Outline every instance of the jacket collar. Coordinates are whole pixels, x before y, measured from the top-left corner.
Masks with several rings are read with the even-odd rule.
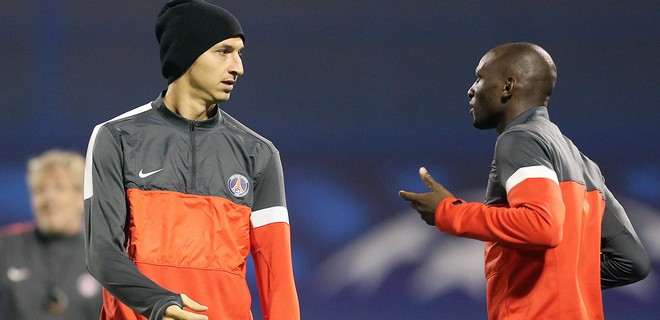
[[[216,112],[213,116],[208,119],[204,120],[193,120],[185,118],[176,113],[172,111],[167,107],[163,101],[164,96],[166,91],[164,91],[151,103],[152,107],[155,111],[161,115],[169,122],[176,126],[184,129],[188,129],[192,126],[199,127],[203,127],[210,128],[215,126],[221,122],[222,118],[220,110],[216,103]]]
[[[549,115],[546,107],[542,106],[536,106],[538,107],[533,107],[527,110],[519,115],[510,123],[506,127],[503,132],[507,131],[512,127],[519,124],[525,123],[532,119],[542,119],[549,120]]]

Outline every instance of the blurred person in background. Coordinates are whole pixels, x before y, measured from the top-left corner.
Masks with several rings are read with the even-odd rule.
[[[9,232],[0,236],[0,319],[68,319],[77,320],[98,319],[101,305],[101,285],[89,275],[85,267],[84,244],[82,235],[83,207],[82,190],[83,185],[84,159],[78,153],[55,150],[50,150],[28,161],[27,181],[36,227],[16,232]]]

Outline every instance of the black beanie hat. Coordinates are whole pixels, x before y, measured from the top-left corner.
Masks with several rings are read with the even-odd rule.
[[[237,19],[230,13],[224,9],[201,0],[173,0],[167,2],[159,14],[156,25],[156,36],[160,46],[160,57],[163,76],[171,83],[183,75],[198,57],[214,45],[226,39],[237,36],[245,40],[242,29]]]

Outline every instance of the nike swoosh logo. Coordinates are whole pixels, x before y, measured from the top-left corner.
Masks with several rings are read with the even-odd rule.
[[[7,271],[7,278],[12,281],[15,282],[20,282],[29,278],[30,274],[30,273],[29,269],[25,268],[21,268],[9,267]]]
[[[163,170],[165,168],[161,168],[161,169],[145,173],[144,174],[142,168],[138,174],[138,176],[141,178],[145,178],[150,176]]]

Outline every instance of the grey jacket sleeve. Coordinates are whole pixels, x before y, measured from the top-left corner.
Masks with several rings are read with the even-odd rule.
[[[283,171],[279,152],[275,151],[271,156],[264,168],[260,173],[255,188],[255,195],[252,210],[255,211],[271,207],[279,206],[286,207],[285,188],[284,184]]]
[[[639,281],[645,278],[648,274],[650,270],[650,262],[649,257],[642,245],[629,220],[623,208],[606,187],[604,193],[606,202],[606,206],[602,222],[601,247],[601,288],[606,289],[614,287],[621,286]]]
[[[121,144],[104,125],[99,125],[93,131],[88,147],[85,171],[84,199],[85,209],[85,252],[88,271],[100,282],[107,291],[133,310],[152,320],[162,320],[166,308],[171,305],[183,306],[181,296],[161,287],[143,275],[128,257],[125,247],[126,236],[124,232],[127,220],[127,203],[123,180]]]

